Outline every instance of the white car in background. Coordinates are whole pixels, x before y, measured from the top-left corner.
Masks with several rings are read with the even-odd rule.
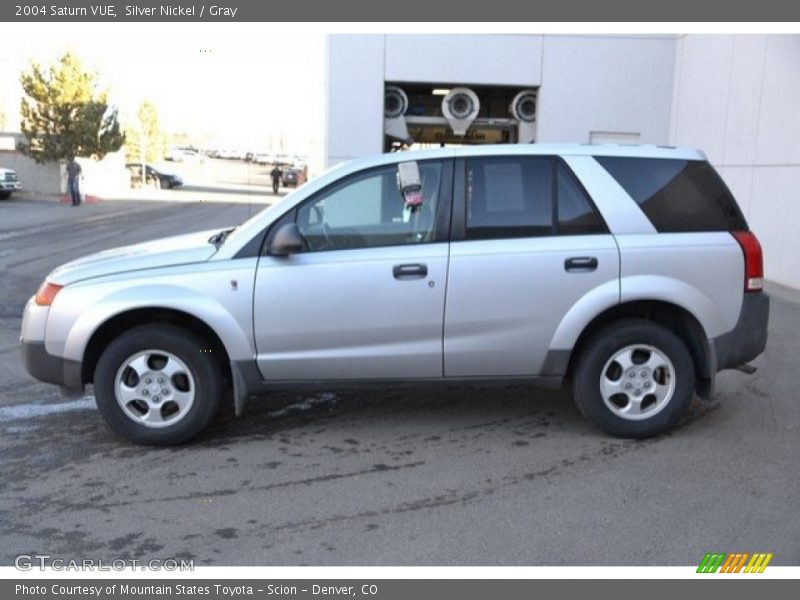
[[[9,198],[12,192],[21,190],[21,185],[18,179],[17,173],[13,170],[0,167],[0,200]]]
[[[190,148],[171,148],[165,157],[166,160],[174,162],[202,162],[206,159],[203,154],[197,150]]]

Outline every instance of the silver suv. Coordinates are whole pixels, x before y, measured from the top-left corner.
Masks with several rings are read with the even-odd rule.
[[[107,251],[65,264],[52,272],[25,308],[21,339],[24,364],[32,376],[76,392],[92,383],[100,411],[116,433],[142,444],[177,444],[194,437],[210,423],[229,388],[239,415],[248,397],[283,388],[410,384],[571,383],[577,405],[598,427],[616,436],[647,437],[669,429],[683,416],[694,394],[710,396],[716,371],[743,365],[764,351],[770,302],[763,288],[761,248],[726,186],[699,150],[671,148],[576,145],[501,145],[379,155],[334,168],[236,228],[193,234]]]

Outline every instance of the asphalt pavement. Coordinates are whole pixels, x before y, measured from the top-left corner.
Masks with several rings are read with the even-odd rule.
[[[800,340],[800,294],[774,286],[769,343],[754,375],[726,371],[719,376],[716,398],[709,402],[696,399],[685,422],[672,433],[647,441],[620,441],[598,432],[578,414],[567,391],[549,392],[524,389],[421,391],[386,390],[275,395],[252,401],[242,419],[224,417],[194,443],[174,449],[143,448],[120,440],[105,426],[90,395],[74,401],[61,398],[54,387],[36,382],[23,371],[17,347],[22,308],[48,271],[64,261],[109,247],[240,222],[254,210],[247,202],[169,202],[151,198],[73,207],[52,202],[15,200],[0,203],[0,562],[9,565],[19,553],[42,553],[69,559],[182,558],[215,565],[697,565],[706,552],[773,552],[773,565],[800,564],[800,470],[800,395],[795,381]]]

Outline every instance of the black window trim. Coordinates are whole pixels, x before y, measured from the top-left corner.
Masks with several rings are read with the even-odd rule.
[[[603,216],[597,207],[592,196],[562,156],[554,155],[554,162],[553,182],[554,188],[553,203],[555,207],[554,222],[555,235],[573,236],[602,235],[606,235],[610,234],[610,229]],[[562,165],[566,174],[576,185],[587,201],[591,210],[601,224],[603,230],[595,233],[560,233],[558,230],[559,225],[558,214],[558,185],[557,176],[559,164]]]

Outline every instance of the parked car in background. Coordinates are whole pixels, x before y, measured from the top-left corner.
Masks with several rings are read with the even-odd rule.
[[[175,148],[171,148],[165,157],[166,160],[174,162],[203,162],[205,159],[203,153],[196,149],[185,147],[179,147]]]
[[[284,187],[297,187],[298,184],[299,170],[291,168],[287,168],[282,171],[281,180],[281,185]]]
[[[13,192],[21,190],[21,185],[19,181],[17,173],[13,170],[0,167],[0,200],[9,198]]]
[[[146,173],[146,178],[143,183],[141,172],[142,168],[141,163],[129,163],[125,165],[131,174],[131,182],[134,187],[140,187],[143,185],[155,185],[156,187],[168,189],[178,187],[183,185],[183,180],[179,175],[165,172],[158,169],[148,164],[145,165]]]
[[[617,437],[640,438],[665,432],[680,422],[695,395],[711,396],[717,371],[743,367],[765,349],[770,300],[763,290],[762,249],[728,188],[700,150],[646,146],[524,144],[462,147],[388,154],[353,161],[325,173],[236,228],[201,232],[104,252],[67,263],[51,272],[25,307],[20,341],[25,368],[36,378],[81,393],[91,383],[100,412],[115,432],[140,444],[177,444],[194,437],[211,422],[229,389],[238,415],[248,397],[276,390],[365,385],[570,385],[577,407],[599,428]]]

